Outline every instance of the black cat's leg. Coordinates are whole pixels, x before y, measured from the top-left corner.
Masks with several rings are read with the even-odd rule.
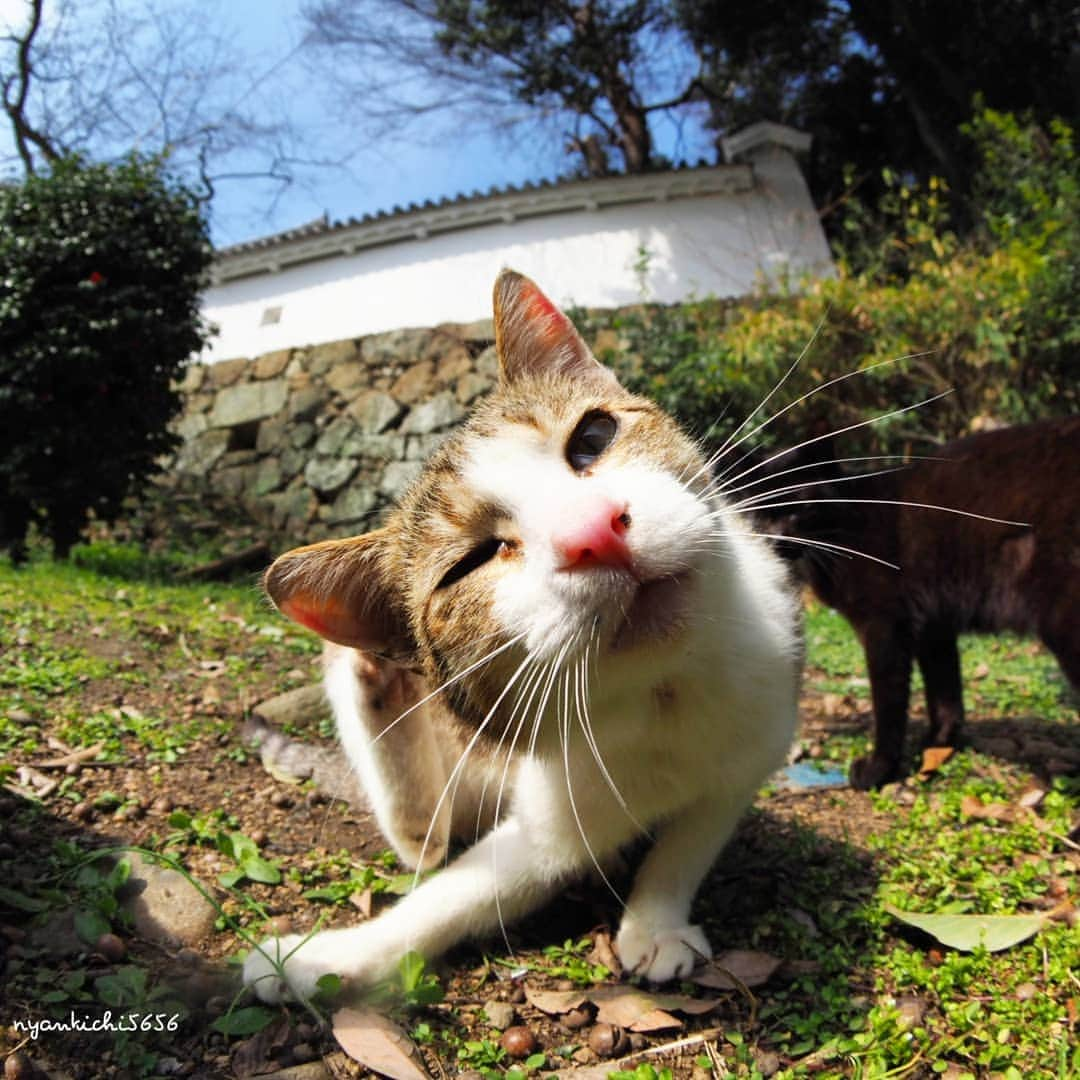
[[[871,754],[852,762],[849,778],[853,787],[862,790],[880,786],[898,776],[906,731],[912,661],[912,648],[909,629],[904,625],[888,622],[866,624],[861,631],[871,685],[874,720],[874,746]]]
[[[955,631],[948,627],[928,627],[919,634],[916,644],[916,657],[924,680],[929,724],[926,746],[955,746],[962,727],[964,716],[963,693],[957,637]]]

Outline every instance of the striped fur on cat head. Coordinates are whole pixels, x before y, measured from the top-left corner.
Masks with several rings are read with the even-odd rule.
[[[658,406],[623,389],[611,372],[597,362],[567,317],[527,278],[505,270],[495,284],[494,309],[500,383],[438,450],[382,528],[362,536],[303,547],[281,556],[266,573],[266,589],[282,612],[330,641],[378,653],[423,670],[434,688],[449,682],[443,699],[459,717],[475,725],[488,717],[491,734],[502,734],[511,710],[505,687],[526,656],[535,664],[553,664],[590,647],[595,682],[610,678],[654,684],[663,676],[664,656],[685,647],[684,637],[703,617],[699,575],[713,528],[703,491],[708,480],[698,448]]]

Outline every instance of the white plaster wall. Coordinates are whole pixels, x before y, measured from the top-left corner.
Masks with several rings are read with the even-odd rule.
[[[387,330],[485,318],[491,315],[491,288],[499,269],[509,266],[534,278],[558,303],[595,307],[621,306],[643,299],[634,266],[642,246],[650,253],[644,298],[669,303],[692,297],[744,295],[766,279],[832,272],[829,252],[801,173],[790,154],[778,148],[754,158],[755,188],[747,193],[695,197],[546,215],[399,242],[220,284],[205,291],[204,315],[221,329],[203,358],[212,361],[354,337]],[[280,322],[261,326],[264,310],[280,306]]]

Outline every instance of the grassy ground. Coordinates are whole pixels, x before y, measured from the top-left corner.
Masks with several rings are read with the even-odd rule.
[[[278,1014],[235,998],[230,966],[254,933],[356,921],[359,906],[388,904],[402,884],[368,816],[267,775],[242,742],[239,727],[255,702],[315,678],[317,646],[276,617],[251,583],[212,587],[139,579],[147,565],[135,553],[101,547],[83,555],[84,567],[39,562],[17,571],[0,562],[0,781],[0,944],[4,959],[0,1051],[29,1071],[27,1061],[73,1077],[164,1075],[244,1076],[325,1058],[334,1075],[365,1075],[309,1013]],[[1080,1075],[1076,1030],[1080,999],[1078,784],[1080,734],[1060,671],[1036,644],[1003,637],[967,643],[964,661],[971,745],[927,775],[870,795],[841,788],[803,792],[766,789],[702,890],[697,912],[716,948],[753,950],[781,962],[773,976],[752,991],[727,993],[707,1015],[632,1035],[638,1058],[612,1069],[617,1076],[860,1076],[1062,1078]],[[521,1000],[524,987],[592,990],[611,983],[603,947],[618,915],[604,890],[585,886],[513,933],[513,959],[500,941],[458,951],[434,968],[412,967],[383,995],[434,1075],[524,1076],[594,1066],[592,1006],[584,1006],[584,1027]],[[867,746],[868,688],[860,652],[842,619],[818,607],[809,612],[810,668],[804,700],[801,744],[805,760],[842,766]],[[125,872],[92,853],[126,844],[166,853],[214,895],[218,925],[195,950],[156,947],[133,934],[117,902]],[[899,921],[893,912],[1046,915],[1035,936],[998,952],[956,950]],[[47,1032],[28,1040],[26,1023],[107,1009],[116,1013],[178,1016],[176,1031]],[[531,1056],[511,1062],[485,1009],[506,1000],[540,1043]],[[51,765],[82,748],[96,748],[87,760]],[[293,734],[318,743],[327,735],[317,728]]]

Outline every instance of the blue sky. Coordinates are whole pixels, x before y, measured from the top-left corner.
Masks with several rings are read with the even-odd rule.
[[[371,138],[365,131],[361,109],[353,123],[334,95],[329,71],[324,79],[298,48],[301,39],[300,0],[229,0],[227,4],[194,6],[191,11],[205,12],[205,23],[185,27],[189,45],[219,35],[225,44],[218,61],[227,74],[231,105],[256,109],[256,116],[272,121],[285,116],[306,141],[305,151],[311,158],[339,160],[340,166],[296,169],[296,179],[288,188],[271,190],[257,180],[239,179],[218,183],[210,221],[215,244],[223,246],[300,225],[326,213],[335,220],[512,184],[555,178],[571,164],[561,150],[558,130],[542,138],[526,123],[502,139],[492,135],[482,122],[434,117],[392,137]],[[708,146],[687,147],[677,143],[678,133],[659,124],[654,133],[659,151],[693,159],[708,154]],[[94,19],[109,0],[68,0],[76,18]],[[0,0],[0,25],[23,20],[25,0]],[[156,4],[167,10],[184,4],[186,0],[117,0],[121,7],[142,10]],[[46,12],[54,17],[61,0],[47,0]],[[0,149],[11,142],[6,130],[0,130]]]

